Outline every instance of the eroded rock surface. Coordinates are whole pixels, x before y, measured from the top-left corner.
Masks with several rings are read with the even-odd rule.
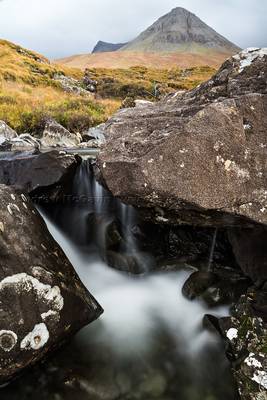
[[[267,91],[267,49],[248,49],[227,60],[213,78],[192,91],[172,94],[155,105],[145,104],[141,107],[119,111],[105,126],[104,133],[107,139],[98,159],[98,163],[105,181],[112,193],[126,202],[146,209],[146,217],[161,223],[183,223],[217,226],[232,226],[249,224],[250,220],[267,224],[267,180],[266,169]]]
[[[55,198],[71,181],[80,162],[80,158],[62,152],[54,151],[46,153],[35,154],[27,153],[13,154],[0,156],[0,183],[18,188],[27,192],[36,192],[36,194],[41,194],[44,192],[48,198]]]
[[[7,382],[27,367],[39,360],[81,328],[95,319],[102,313],[102,309],[82,284],[64,253],[50,235],[44,222],[27,197],[4,185],[0,185],[0,329],[0,384]]]

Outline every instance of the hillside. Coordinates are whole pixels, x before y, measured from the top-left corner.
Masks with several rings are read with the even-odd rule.
[[[223,37],[193,14],[182,8],[178,7],[158,20],[135,39],[124,45],[99,42],[94,49],[92,54],[86,54],[76,55],[57,60],[56,62],[66,66],[83,69],[88,68],[129,68],[137,65],[152,68],[169,68],[174,67],[187,68],[206,65],[216,68],[226,59],[235,53],[239,51],[238,47]]]
[[[176,67],[183,68],[187,68],[207,65],[214,68],[218,68],[225,60],[233,54],[232,52],[220,52],[212,51],[207,49],[202,54],[186,53],[181,52],[177,53],[160,53],[128,52],[121,51],[76,55],[54,61],[57,64],[72,68],[78,68],[83,70],[87,68],[130,68],[136,66],[142,66],[150,68],[171,68]]]
[[[178,7],[167,14],[158,19],[155,23],[139,35],[138,37],[121,48],[120,51],[155,52],[178,52],[176,51],[186,52],[201,53],[207,49],[211,50],[234,53],[238,51],[238,47],[226,39],[206,24],[195,15],[184,8]]]
[[[12,43],[4,40],[0,40],[0,120],[3,120],[20,133],[25,132],[37,134],[41,130],[45,119],[49,117],[55,118],[59,122],[69,129],[84,129],[102,122],[119,106],[119,102],[109,101],[96,101],[93,96],[84,90],[82,86],[83,73],[79,70],[72,69],[52,64],[43,56]]]
[[[185,68],[173,67],[167,69],[162,61],[161,69],[138,66],[127,68],[91,68],[86,71],[86,75],[98,82],[97,94],[92,94],[85,90],[84,81],[84,74],[81,70],[50,63],[47,58],[9,42],[0,40],[0,120],[3,120],[14,129],[20,133],[28,132],[37,135],[41,132],[47,118],[53,118],[58,122],[71,131],[83,131],[105,121],[121,106],[121,102],[127,97],[142,99],[155,100],[155,87],[157,87],[157,96],[166,94],[179,89],[192,89],[215,73],[215,69],[205,65],[196,67]],[[125,53],[111,53],[115,54],[127,54]]]

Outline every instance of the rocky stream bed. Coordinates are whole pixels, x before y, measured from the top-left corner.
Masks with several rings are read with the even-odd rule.
[[[15,133],[0,124],[1,144],[5,152],[0,157],[0,384],[10,383],[0,393],[3,400],[39,398],[45,400],[76,399],[111,400],[115,399],[206,400],[220,399],[265,400],[267,385],[266,329],[267,315],[267,177],[266,173],[267,89],[267,49],[248,49],[229,59],[212,79],[192,91],[173,94],[153,105],[145,103],[137,108],[122,110],[100,128],[102,145],[97,160],[84,160],[78,155],[47,148],[61,140],[59,131],[49,133],[46,152],[38,152],[45,142],[30,143],[27,152],[13,152]],[[99,319],[73,338],[76,332],[95,319]],[[64,131],[65,145],[70,137]]]

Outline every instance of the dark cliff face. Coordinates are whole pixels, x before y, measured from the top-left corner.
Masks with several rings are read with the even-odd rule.
[[[126,43],[120,43],[116,44],[100,41],[99,41],[94,48],[92,52],[92,54],[96,53],[107,52],[111,52],[119,50],[122,47],[128,44]]]
[[[206,49],[216,49],[222,51],[238,52],[239,48],[219,34],[198,18],[197,16],[183,8],[178,7],[162,17],[146,30],[139,35],[136,39],[130,42],[120,49],[123,51],[146,51],[150,52],[165,51],[175,51],[179,50],[184,51],[202,51]]]

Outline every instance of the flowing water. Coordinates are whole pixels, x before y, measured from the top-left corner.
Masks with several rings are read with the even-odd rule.
[[[233,400],[237,398],[229,367],[224,355],[224,349],[217,337],[202,329],[202,318],[208,311],[207,306],[198,301],[190,302],[182,296],[181,289],[190,272],[184,268],[174,272],[151,272],[151,255],[139,253],[137,243],[132,232],[136,219],[136,211],[114,199],[95,181],[88,162],[84,162],[75,176],[71,198],[63,205],[48,206],[40,209],[53,236],[63,249],[75,268],[83,282],[105,310],[101,318],[81,331],[75,338],[50,361],[1,391],[1,400],[31,399],[54,400],[157,400]],[[104,261],[107,243],[106,233],[115,219],[120,224],[124,239],[120,246],[120,256],[134,258],[139,269],[139,275],[130,275],[109,267]],[[228,315],[227,307],[212,309],[213,314],[220,316]]]

